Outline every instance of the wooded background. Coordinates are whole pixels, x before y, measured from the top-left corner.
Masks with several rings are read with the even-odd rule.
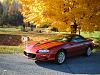
[[[74,23],[76,23],[77,24],[79,29],[81,29],[81,31],[91,31],[89,32],[95,31],[99,31],[100,29],[100,22],[99,24],[100,18],[100,0],[17,0],[0,0],[0,25],[6,24],[19,25],[23,24],[24,23],[28,23],[28,22],[33,25],[40,26],[38,27],[49,26],[47,27],[51,28],[53,27],[58,28],[59,31],[70,31],[70,25]]]

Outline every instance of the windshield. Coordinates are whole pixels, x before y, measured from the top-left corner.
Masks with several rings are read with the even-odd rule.
[[[69,38],[64,37],[64,38],[54,40],[54,41],[61,42],[69,42]]]

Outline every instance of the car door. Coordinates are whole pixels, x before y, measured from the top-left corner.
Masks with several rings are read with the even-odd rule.
[[[68,50],[68,56],[72,56],[82,54],[84,52],[85,44],[85,39],[82,37],[78,35],[77,35],[73,37],[72,38],[70,41],[70,46]]]

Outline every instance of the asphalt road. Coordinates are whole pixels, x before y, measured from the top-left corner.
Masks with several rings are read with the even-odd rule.
[[[60,65],[57,65],[51,62],[40,62],[25,58],[22,54],[12,54],[14,55],[8,54],[0,54],[0,75],[60,75],[75,74],[100,74],[100,52],[96,53],[95,53],[89,57],[81,56],[72,57],[67,59],[67,60],[64,64]]]

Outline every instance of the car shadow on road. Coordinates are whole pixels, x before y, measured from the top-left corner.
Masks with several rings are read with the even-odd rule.
[[[74,74],[100,74],[100,52],[95,52],[97,53],[93,53],[90,57],[80,56],[73,57],[69,58],[67,58],[67,60],[64,64],[60,65],[55,64],[51,62],[36,61],[35,62],[38,66],[43,67],[48,69],[62,72]]]

